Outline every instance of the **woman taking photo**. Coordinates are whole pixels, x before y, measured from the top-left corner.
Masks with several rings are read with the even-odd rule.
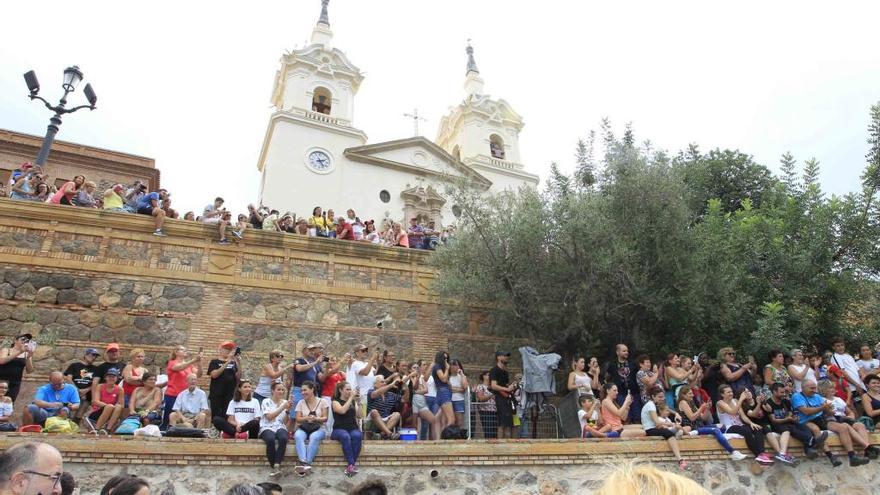
[[[412,403],[412,414],[417,418],[416,431],[421,434],[424,424],[429,426],[429,435],[433,440],[440,440],[440,430],[437,424],[437,418],[432,412],[428,405],[426,396],[427,392],[427,381],[424,375],[429,363],[423,363],[420,361],[412,366],[412,370],[417,373],[413,382]]]
[[[579,396],[587,395],[592,396],[593,394],[591,376],[585,372],[586,360],[582,357],[575,357],[572,362],[572,371],[569,373],[568,378],[567,387],[569,391],[573,391],[577,390]]]
[[[129,414],[139,416],[142,426],[160,423],[162,418],[162,410],[161,406],[163,397],[161,389],[156,386],[156,375],[147,371],[142,376],[143,385],[135,389],[129,401]]]
[[[739,400],[735,399],[733,390],[731,386],[725,384],[718,387],[720,399],[717,405],[717,414],[722,427],[723,433],[733,433],[743,436],[749,448],[756,456],[756,462],[765,465],[771,465],[775,462],[765,453],[764,443],[765,439],[762,427],[752,422],[743,409],[743,402],[748,401],[751,393],[747,390],[742,391]]]
[[[317,385],[313,381],[307,380],[301,384],[302,399],[297,404],[295,409],[297,428],[294,437],[299,461],[295,469],[298,475],[303,476],[311,473],[311,465],[318,452],[321,442],[325,435],[324,425],[327,419],[327,411],[325,402],[316,394]],[[308,438],[308,449],[305,444]]]
[[[628,417],[633,398],[632,394],[627,394],[622,405],[618,407],[616,401],[619,392],[617,386],[612,382],[607,382],[604,387],[605,391],[605,399],[602,401],[601,408],[600,418],[603,424],[610,426],[610,432],[616,432],[622,437],[628,437],[645,436],[643,430],[636,425],[632,428],[628,428],[624,427],[623,423]]]
[[[227,406],[237,390],[238,381],[241,377],[240,362],[240,356],[235,354],[234,350],[236,346],[231,340],[222,343],[218,349],[218,358],[211,360],[207,370],[210,378],[209,399],[212,417],[223,419],[226,415]]]
[[[352,386],[348,383],[344,381],[338,383],[334,392],[332,405],[334,417],[334,423],[331,438],[339,442],[348,465],[343,473],[349,477],[358,473],[357,462],[361,449],[363,437],[357,423],[361,413],[361,408],[357,406],[360,401],[357,390],[353,391]]]
[[[163,427],[167,427],[170,415],[177,397],[182,391],[187,389],[188,385],[187,377],[191,374],[201,377],[203,372],[201,364],[202,357],[201,353],[189,359],[188,351],[185,346],[178,346],[171,354],[170,359],[166,366],[167,382],[165,393],[164,404]]]
[[[247,432],[249,439],[258,439],[262,413],[261,406],[253,396],[253,386],[249,380],[245,379],[240,381],[226,410],[226,418],[215,416],[213,420],[213,426],[231,438],[235,438],[239,433]]]
[[[0,380],[8,382],[9,388],[7,395],[15,402],[20,389],[23,375],[25,372],[32,373],[34,369],[33,360],[34,344],[30,344],[32,338],[32,334],[22,334],[14,338],[12,345],[8,348],[0,349]]]
[[[451,361],[450,370],[449,383],[452,394],[452,404],[455,417],[455,423],[459,428],[463,429],[467,428],[464,421],[465,405],[465,401],[469,399],[469,384],[460,361],[457,359]]]
[[[295,364],[290,364],[282,367],[281,362],[284,357],[283,353],[279,350],[274,350],[269,353],[269,363],[263,366],[256,388],[254,392],[254,397],[261,403],[273,393],[275,383],[280,383],[284,374],[294,367]]]
[[[591,380],[592,393],[594,397],[599,398],[604,386],[604,381],[602,378],[602,374],[598,359],[595,357],[591,357],[589,361],[588,370],[587,372]]]
[[[751,393],[755,393],[751,373],[755,371],[757,366],[751,361],[744,365],[738,364],[736,352],[732,347],[726,347],[719,350],[718,358],[721,363],[720,368],[720,372],[727,384],[730,385],[735,393],[740,393],[744,390],[748,389]]]
[[[817,379],[814,371],[806,361],[803,351],[800,349],[794,349],[791,351],[792,359],[792,363],[788,365],[788,373],[792,380],[794,394],[802,391],[802,385],[803,381],[808,380],[815,382],[818,380]]]
[[[452,404],[452,393],[449,382],[450,373],[449,358],[448,354],[444,351],[439,351],[436,355],[432,370],[432,375],[437,392],[436,403],[439,410],[440,418],[438,422],[441,432],[446,427],[455,423],[455,416]]]
[[[260,419],[259,437],[266,443],[266,457],[272,471],[269,476],[276,476],[280,473],[281,465],[285,456],[288,439],[288,432],[284,425],[286,416],[291,406],[289,401],[285,400],[286,388],[282,383],[276,382],[272,384],[271,397],[263,399],[261,403],[261,409],[263,413]]]
[[[770,389],[773,383],[779,382],[785,385],[793,384],[792,378],[789,374],[784,363],[785,359],[784,353],[779,350],[772,350],[768,352],[769,363],[764,368],[763,374],[765,393],[770,396]]]

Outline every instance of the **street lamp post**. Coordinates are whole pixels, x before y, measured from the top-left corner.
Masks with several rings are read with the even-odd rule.
[[[62,122],[61,116],[85,108],[94,110],[97,99],[96,95],[90,84],[85,84],[84,93],[90,105],[77,106],[69,109],[65,108],[68,95],[76,90],[76,86],[83,80],[83,74],[77,66],[71,66],[64,70],[64,77],[62,86],[64,93],[57,105],[53,106],[46,100],[38,95],[40,88],[35,72],[31,70],[23,75],[29,90],[29,96],[31,100],[37,99],[43,102],[47,108],[56,113],[50,120],[44,140],[36,161],[36,165],[44,165],[47,159],[56,135]]]

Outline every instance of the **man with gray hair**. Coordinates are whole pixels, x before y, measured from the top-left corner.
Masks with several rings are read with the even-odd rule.
[[[266,492],[260,487],[256,485],[244,483],[240,483],[231,487],[226,493],[226,495],[265,495]]]
[[[13,445],[0,455],[0,495],[61,495],[61,479],[63,472],[63,461],[60,452],[54,447],[48,444],[35,442],[24,442]]]

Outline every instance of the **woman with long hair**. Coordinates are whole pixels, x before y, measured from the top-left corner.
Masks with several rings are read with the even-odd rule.
[[[294,437],[299,462],[296,467],[296,473],[302,476],[311,473],[311,465],[318,452],[321,442],[325,435],[324,425],[327,419],[326,403],[316,394],[317,386],[315,382],[306,379],[301,386],[302,399],[298,402],[295,409],[297,428]],[[308,448],[305,447],[306,440],[308,440]]]
[[[129,362],[123,369],[121,383],[124,393],[124,403],[127,407],[131,396],[135,389],[143,385],[142,378],[147,369],[144,365],[145,359],[145,353],[143,349],[136,348],[131,350],[129,358]]]
[[[497,438],[497,429],[495,396],[490,389],[490,384],[489,371],[484,371],[479,376],[479,381],[474,390],[478,404],[478,410],[483,433],[485,439]]]
[[[32,338],[32,334],[22,334],[15,337],[10,347],[6,348],[0,349],[0,380],[7,382],[9,386],[8,397],[15,401],[19,392],[24,372],[32,373],[34,369],[33,359],[34,347],[31,343]]]
[[[450,364],[449,373],[449,385],[452,392],[452,404],[455,417],[455,424],[462,429],[467,429],[464,421],[465,405],[465,401],[469,400],[469,393],[470,387],[461,363],[458,359],[453,359]]]
[[[604,386],[605,394],[605,399],[602,400],[600,414],[601,428],[608,424],[610,432],[616,432],[622,437],[628,437],[645,436],[644,432],[637,424],[632,428],[627,428],[623,425],[623,421],[627,420],[633,399],[633,395],[629,393],[619,407],[616,401],[619,393],[615,382],[606,382]]]
[[[660,407],[665,406],[666,399],[664,389],[658,386],[653,386],[648,392],[649,401],[643,407],[641,413],[641,420],[642,426],[645,431],[646,436],[658,436],[664,438],[667,442],[678,463],[680,470],[686,470],[687,466],[687,462],[682,458],[677,436],[681,435],[681,427],[678,423],[674,422],[660,412]],[[680,416],[676,418],[680,420]]]
[[[593,395],[592,382],[590,375],[585,371],[586,361],[584,357],[576,356],[572,361],[571,370],[568,376],[567,387],[569,391],[573,391],[577,390],[579,396],[589,395]]]
[[[77,195],[82,188],[86,178],[82,175],[76,175],[72,181],[67,182],[53,195],[49,198],[48,202],[52,204],[70,205],[72,206],[71,200]]]
[[[333,431],[330,438],[339,442],[348,465],[343,473],[349,477],[358,473],[357,462],[361,449],[363,437],[357,423],[361,415],[361,409],[358,405],[360,401],[358,389],[354,388],[347,382],[343,381],[338,383],[334,392],[332,405],[334,417]]]
[[[698,435],[713,435],[718,443],[729,453],[731,459],[737,461],[744,459],[746,456],[732,447],[724,435],[714,424],[711,410],[712,406],[711,402],[704,402],[698,406],[695,401],[695,396],[692,388],[688,385],[684,385],[680,387],[678,395],[678,411],[681,417],[681,424],[685,432],[696,431]]]
[[[804,380],[817,381],[815,372],[810,365],[806,362],[804,352],[800,349],[794,349],[791,351],[792,361],[787,367],[788,373],[792,380],[793,390],[796,393],[802,391],[802,384]]]
[[[440,412],[439,427],[441,431],[446,427],[455,423],[455,415],[452,403],[452,393],[449,382],[450,374],[449,355],[444,351],[438,351],[435,357],[431,372],[437,391],[437,395],[436,402]]]
[[[285,400],[286,389],[283,383],[277,382],[272,384],[271,396],[261,400],[261,411],[259,435],[266,445],[266,457],[272,471],[271,476],[277,476],[280,472],[280,467],[285,455],[288,438],[288,432],[284,425],[286,416],[291,406],[290,400]]]
[[[234,392],[232,401],[230,401],[226,410],[226,418],[215,415],[212,422],[215,427],[228,436],[233,438],[242,432],[247,432],[249,438],[256,440],[259,436],[260,419],[262,415],[261,405],[253,396],[253,385],[248,379],[241,379]]]
[[[597,357],[591,357],[587,368],[587,372],[590,377],[591,381],[592,394],[598,399],[602,394],[604,386],[604,382],[600,365]]]

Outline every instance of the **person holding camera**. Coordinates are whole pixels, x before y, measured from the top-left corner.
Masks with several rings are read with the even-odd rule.
[[[36,342],[32,340],[33,336],[28,333],[24,333],[15,337],[10,347],[6,348],[0,349],[0,380],[8,382],[9,388],[7,396],[15,401],[19,392],[24,372],[32,373],[34,369],[33,360],[33,354],[36,348]]]
[[[130,188],[126,189],[123,198],[125,210],[131,213],[136,213],[137,211],[138,204],[141,199],[147,192],[147,186],[137,179]]]
[[[271,396],[260,401],[260,408],[262,412],[260,419],[259,436],[266,444],[266,458],[272,470],[271,476],[277,476],[280,472],[280,467],[285,455],[288,439],[288,431],[285,427],[284,419],[291,406],[290,401],[284,399],[286,392],[285,386],[279,382],[274,382],[271,387]]]
[[[231,213],[223,207],[225,200],[221,197],[217,197],[212,204],[206,205],[203,211],[202,222],[209,225],[217,225],[219,232],[219,244],[229,244],[230,242],[226,237],[226,229],[231,221]],[[233,235],[240,239],[242,234],[238,231],[234,231]]]
[[[347,381],[358,390],[362,409],[364,412],[367,404],[366,398],[369,390],[373,387],[376,374],[376,368],[375,366],[379,359],[381,353],[377,352],[369,357],[369,348],[361,344],[355,348],[354,360],[352,362],[347,375]],[[381,322],[376,325],[381,328]]]
[[[258,229],[262,229],[265,215],[256,208],[254,204],[250,204],[247,206],[248,210],[248,220],[253,228]]]
[[[232,341],[225,341],[218,347],[218,358],[210,361],[207,370],[210,377],[209,398],[212,416],[223,418],[224,413],[235,392],[238,381],[241,377],[240,360],[241,351]]]
[[[358,389],[348,382],[342,381],[336,385],[333,395],[332,408],[335,419],[331,435],[331,439],[338,441],[348,464],[344,472],[346,476],[353,476],[358,473],[357,462],[362,446],[363,436],[356,421],[362,417],[361,410],[359,406],[360,396]]]

